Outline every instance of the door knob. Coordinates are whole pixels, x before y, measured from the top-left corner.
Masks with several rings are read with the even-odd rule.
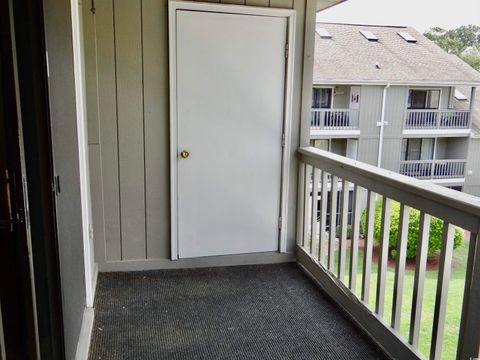
[[[182,152],[181,150],[180,156],[184,159],[188,158],[190,154],[187,150],[183,150]]]

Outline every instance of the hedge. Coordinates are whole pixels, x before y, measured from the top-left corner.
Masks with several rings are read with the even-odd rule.
[[[407,258],[415,258],[418,240],[418,233],[420,218],[420,211],[415,209],[410,209],[410,216],[407,247]],[[443,221],[432,216],[430,226],[430,232],[428,252],[428,256],[431,256],[440,250],[441,246],[443,229]],[[392,257],[396,257],[396,247],[398,238],[398,234],[400,211],[400,203],[392,200],[391,223],[389,241],[389,246]],[[382,197],[376,201],[375,208],[374,239],[378,244],[380,242],[381,232]],[[462,244],[463,238],[463,232],[460,228],[455,228],[454,243],[454,250]],[[364,209],[361,218],[361,233],[366,234],[366,209]]]

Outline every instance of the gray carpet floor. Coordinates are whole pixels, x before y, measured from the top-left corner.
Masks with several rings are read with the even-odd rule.
[[[222,359],[309,359],[385,359],[382,355],[295,264],[291,264],[172,270],[114,273],[103,273],[99,275],[95,306],[95,319],[90,354],[90,360],[105,359],[203,359],[207,360]]]

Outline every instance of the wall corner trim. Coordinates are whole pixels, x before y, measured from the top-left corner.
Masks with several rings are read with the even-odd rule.
[[[91,340],[94,321],[94,309],[87,307],[84,310],[83,319],[76,351],[75,360],[88,360],[89,351],[90,347]]]

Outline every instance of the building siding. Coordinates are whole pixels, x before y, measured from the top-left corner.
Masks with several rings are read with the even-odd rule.
[[[463,191],[476,196],[480,196],[480,138],[470,138],[469,150],[467,160],[465,181]]]

